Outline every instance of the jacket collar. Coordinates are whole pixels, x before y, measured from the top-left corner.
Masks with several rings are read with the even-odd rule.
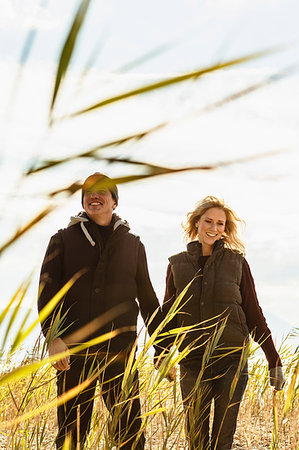
[[[87,214],[85,211],[81,211],[76,215],[70,217],[70,221],[68,225],[68,227],[72,226],[78,223],[85,223],[89,222],[91,223],[95,223]],[[129,230],[130,228],[129,223],[125,220],[121,219],[117,214],[113,213],[112,218],[111,224],[113,227],[113,231],[115,231],[120,225],[125,226]]]
[[[96,223],[91,219],[89,217],[84,210],[80,212],[75,216],[71,216],[70,221],[68,225],[68,227],[75,225],[79,222],[83,233],[92,246],[95,246],[96,244],[94,240],[87,229],[85,225],[87,223]],[[122,226],[126,228],[128,232],[130,228],[130,227],[127,221],[121,219],[118,215],[114,213],[112,217],[111,225],[113,226],[113,232],[117,229]]]
[[[195,241],[189,242],[187,245],[187,253],[188,253],[193,256],[200,257],[198,256],[202,256],[202,244],[197,240]],[[214,242],[212,253],[221,249],[224,248],[224,243],[223,239],[221,239]]]

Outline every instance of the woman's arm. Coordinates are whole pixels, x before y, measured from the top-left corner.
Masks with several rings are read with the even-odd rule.
[[[273,368],[277,366],[282,366],[280,358],[273,341],[270,329],[269,329],[261,308],[259,304],[255,288],[255,286],[248,262],[244,259],[242,270],[242,276],[240,288],[242,299],[242,305],[246,318],[248,328],[255,341],[260,343],[269,364],[269,368]]]

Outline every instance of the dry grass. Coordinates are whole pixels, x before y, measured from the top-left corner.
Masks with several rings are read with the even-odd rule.
[[[284,391],[275,394],[268,384],[268,378],[266,364],[261,360],[251,361],[250,366],[251,377],[241,407],[233,449],[261,450],[266,449],[293,450],[298,449],[299,442],[298,427],[298,385],[296,379],[297,375],[298,359],[297,355],[291,352],[289,346],[280,351],[284,360],[284,369],[288,381]],[[54,407],[18,424],[13,425],[14,420],[29,411],[33,411],[55,399],[55,371],[47,366],[40,369],[15,382],[3,384],[0,390],[0,414],[1,420],[0,449],[47,449],[54,448],[53,444],[56,431],[56,411]],[[142,410],[145,415],[147,443],[146,448],[151,450],[176,449],[183,449],[187,448],[184,432],[184,423],[180,391],[178,382],[170,383],[165,379],[159,383],[158,388],[151,391],[157,379],[157,374],[148,357],[142,361],[142,365],[139,369],[140,373]],[[108,449],[105,423],[107,419],[107,412],[104,408],[98,390],[95,404],[92,427],[86,448],[94,449],[98,448]],[[274,425],[274,402],[277,409],[277,431]],[[10,426],[5,426],[5,422],[9,422]]]

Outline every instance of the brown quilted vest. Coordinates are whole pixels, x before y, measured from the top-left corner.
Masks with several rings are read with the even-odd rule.
[[[181,300],[182,309],[177,313],[177,320],[178,326],[186,326],[200,324],[193,333],[187,333],[183,348],[192,341],[197,340],[197,345],[203,343],[198,352],[203,353],[206,339],[216,330],[223,319],[227,321],[217,346],[218,351],[234,347],[242,347],[247,341],[249,333],[244,312],[241,305],[242,301],[240,290],[240,285],[242,274],[243,255],[224,247],[223,241],[216,241],[212,254],[208,259],[202,272],[197,261],[202,253],[201,245],[197,240],[187,244],[187,251],[175,255],[169,258],[173,275],[177,297],[187,285],[191,282],[187,292]]]

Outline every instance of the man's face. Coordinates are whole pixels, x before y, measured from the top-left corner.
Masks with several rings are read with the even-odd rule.
[[[89,191],[85,191],[83,199],[83,205],[84,209],[90,218],[96,222],[109,222],[105,224],[109,224],[111,220],[113,212],[116,206],[116,204],[112,196],[110,191],[107,189],[101,189],[103,190]],[[102,223],[103,225],[106,223]]]

